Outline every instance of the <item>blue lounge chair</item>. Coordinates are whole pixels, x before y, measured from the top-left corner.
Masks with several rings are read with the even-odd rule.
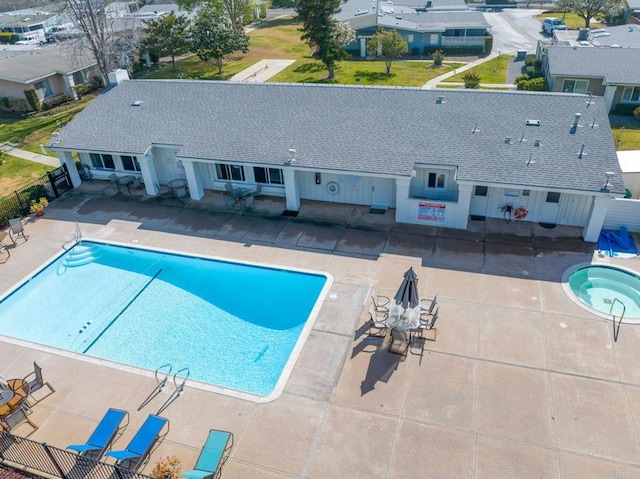
[[[110,408],[103,417],[85,444],[69,445],[67,449],[73,450],[81,454],[92,452],[93,453],[97,451],[97,458],[100,458],[109,447],[120,427],[122,421],[126,416],[128,425],[128,414],[126,411]]]
[[[229,432],[211,429],[209,434],[196,463],[194,470],[183,473],[182,477],[186,479],[212,479],[220,477],[222,467],[228,457],[228,452],[233,445],[233,435]]]
[[[127,460],[131,460],[130,468],[134,469],[144,462],[144,461],[150,453],[155,443],[160,438],[160,434],[165,425],[168,425],[168,420],[158,416],[150,414],[124,450],[107,452],[107,456],[115,458],[118,464]]]

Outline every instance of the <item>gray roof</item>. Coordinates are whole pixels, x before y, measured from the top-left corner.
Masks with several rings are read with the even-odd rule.
[[[19,27],[24,27],[25,29],[29,26],[41,24],[55,16],[54,14],[44,13],[45,12],[33,13],[24,13],[16,14],[9,12],[0,13],[0,28]]]
[[[398,16],[390,15],[378,16],[378,24],[387,27],[400,28],[419,31],[439,31],[443,32],[447,29],[464,28],[482,28],[486,29],[491,28],[491,24],[487,22],[482,12],[476,11],[430,11],[428,12],[415,13],[396,15]]]
[[[608,84],[625,85],[640,85],[640,49],[604,47],[596,48],[585,48],[561,46],[549,46],[547,50],[549,75],[554,76],[562,76],[584,78],[603,78]]]
[[[627,24],[629,25],[622,25],[596,29],[589,31],[588,41],[578,41],[578,32],[574,30],[554,30],[554,39],[560,44],[581,47],[588,47],[611,46],[627,48],[640,48],[640,25]]]
[[[424,90],[412,88],[394,88],[290,84],[252,84],[220,82],[165,80],[131,80],[123,82],[98,98],[60,131],[58,143],[50,145],[55,149],[143,154],[153,143],[180,145],[177,156],[187,158],[282,166],[288,158],[288,148],[297,149],[295,168],[410,177],[416,164],[435,164],[458,168],[457,180],[485,184],[519,184],[523,186],[597,191],[602,187],[605,171],[616,171],[621,186],[620,171],[603,99],[594,97],[590,104],[586,95],[468,90]],[[582,113],[581,126],[572,133],[571,128],[576,112]],[[526,126],[527,119],[540,120],[540,126]],[[514,138],[511,145],[505,143],[505,137]],[[438,96],[444,96],[444,103],[436,103]],[[577,157],[584,143],[583,159]],[[133,101],[142,101],[141,106],[132,106]],[[539,147],[534,144],[537,139],[543,140]]]
[[[9,50],[0,52],[0,79],[23,83],[30,83],[55,74],[71,73],[95,65],[96,61],[87,51],[79,55],[68,48],[64,48],[60,45],[48,45],[41,48],[22,50]]]

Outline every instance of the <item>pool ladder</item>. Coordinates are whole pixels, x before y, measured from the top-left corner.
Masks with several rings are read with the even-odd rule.
[[[619,334],[620,327],[624,317],[626,311],[626,307],[624,303],[620,300],[618,298],[614,298],[611,304],[610,310],[610,314],[613,320],[613,334],[614,342],[617,342]],[[616,302],[620,303],[622,306],[622,313],[616,322],[616,317],[612,312],[614,306]]]
[[[171,376],[171,373],[173,369],[172,365],[168,363],[159,367],[154,374],[156,382],[156,386],[154,389],[141,404],[138,408],[138,411],[142,409],[161,393],[163,392]],[[159,409],[156,414],[159,414],[163,411],[175,400],[182,395],[188,378],[190,374],[190,368],[186,367],[179,370],[173,374],[173,379],[174,389]]]
[[[79,243],[82,238],[82,234],[79,225],[79,224],[76,220],[75,225],[75,231],[74,238],[65,242],[62,246],[63,249],[66,250],[78,243]]]

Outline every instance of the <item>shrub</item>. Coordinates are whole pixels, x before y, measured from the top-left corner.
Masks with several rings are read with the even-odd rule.
[[[0,44],[13,44],[17,41],[19,40],[19,35],[11,32],[0,32]]]
[[[43,110],[48,110],[53,108],[69,100],[69,96],[65,93],[60,94],[56,95],[47,99],[43,100],[42,105],[41,104]]]
[[[527,54],[525,57],[525,66],[533,66],[535,61],[537,60],[537,58],[535,54]]]
[[[640,106],[633,111],[633,115],[639,122],[640,120]]]
[[[529,79],[528,75],[525,74],[521,74],[515,78],[515,84],[517,85],[528,80],[530,80]]]
[[[463,75],[464,85],[465,83],[465,88],[470,89],[475,89],[479,88],[480,82],[480,78],[478,74],[474,72],[467,72]]]
[[[73,89],[76,93],[79,99],[83,96],[94,91],[100,87],[96,82],[92,82],[88,82],[74,86]]]
[[[442,50],[437,50],[433,53],[432,57],[433,61],[433,65],[438,67],[442,66],[445,56]]]
[[[489,35],[488,35],[484,37],[485,39],[485,41],[484,52],[489,53],[492,51],[493,45],[493,36]]]
[[[419,47],[412,47],[411,50],[411,54],[414,56],[418,56],[420,52],[420,51]]]
[[[180,460],[174,456],[170,456],[172,457],[167,457],[160,460],[156,463],[151,473],[151,477],[154,479],[181,479],[182,466]]]
[[[545,79],[541,77],[537,77],[539,78],[535,78],[528,80],[522,81],[519,83],[517,83],[517,89],[525,91],[548,91],[548,87]]]
[[[39,98],[35,89],[26,89],[28,90],[24,90],[24,93],[27,101],[29,105],[33,111],[40,111],[41,107],[41,104]]]

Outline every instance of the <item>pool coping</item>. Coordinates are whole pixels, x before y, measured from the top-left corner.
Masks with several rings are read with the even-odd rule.
[[[588,267],[600,267],[623,271],[627,273],[632,274],[640,278],[640,273],[632,269],[623,266],[617,265],[598,263],[591,263],[586,262],[573,265],[563,272],[561,279],[561,286],[566,295],[571,301],[582,309],[596,316],[611,321],[615,320],[612,315],[601,312],[596,309],[589,306],[581,300],[579,300],[569,285],[569,279],[572,274],[580,269]],[[621,324],[640,324],[640,318],[623,318]]]
[[[71,249],[84,241],[115,246],[210,260],[229,263],[266,268],[276,270],[283,270],[326,277],[326,281],[316,299],[312,308],[272,391],[268,394],[263,396],[227,387],[220,386],[188,378],[186,385],[210,392],[258,403],[266,403],[271,402],[278,398],[283,392],[319,314],[321,308],[334,282],[334,277],[330,272],[291,267],[284,267],[273,264],[231,259],[205,254],[193,254],[175,250],[150,246],[140,246],[136,243],[132,244],[88,237],[84,237],[78,240],[71,242],[67,248],[52,256],[40,266],[27,275],[0,297],[0,303],[10,296]],[[136,374],[140,374],[151,378],[155,378],[155,372],[151,370],[56,347],[0,334],[0,339],[20,346],[38,349],[54,354]]]

